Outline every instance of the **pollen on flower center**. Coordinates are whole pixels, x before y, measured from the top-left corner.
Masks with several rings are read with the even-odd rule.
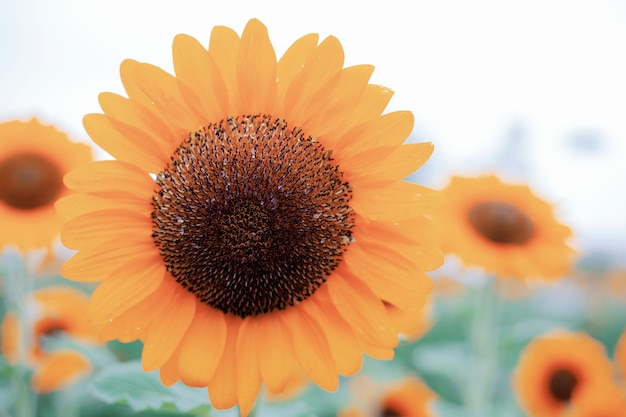
[[[156,178],[160,188],[153,197],[153,237],[168,270],[180,284],[209,306],[243,317],[265,313],[297,304],[312,295],[341,260],[344,248],[350,242],[353,220],[349,201],[351,197],[350,186],[342,177],[329,152],[312,138],[305,136],[299,128],[290,128],[284,120],[261,115],[232,118],[210,125],[194,133],[176,149],[168,165]]]
[[[56,200],[63,187],[62,174],[58,167],[46,158],[35,154],[27,153],[19,153],[0,160],[0,200],[11,207],[21,210],[35,209],[50,204]]]
[[[552,374],[549,380],[549,391],[553,398],[561,402],[568,402],[571,398],[573,392],[578,382],[577,377],[571,371],[559,369]]]
[[[491,201],[476,205],[469,210],[468,218],[469,222],[475,230],[487,239],[495,243],[502,244],[524,244],[534,235],[534,227],[533,223],[529,217],[512,204],[496,201]]]

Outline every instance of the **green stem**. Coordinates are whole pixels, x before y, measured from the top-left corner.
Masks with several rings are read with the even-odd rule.
[[[19,320],[19,345],[20,349],[18,366],[15,367],[15,376],[11,384],[13,392],[15,417],[32,417],[36,415],[36,395],[30,387],[30,377],[28,357],[32,340],[32,324],[28,313],[29,297],[34,289],[34,278],[27,270],[27,259],[25,255],[20,256],[11,251],[6,251],[4,255],[5,273],[5,281],[7,293],[7,306],[9,310],[15,312]]]
[[[472,358],[471,373],[467,381],[466,402],[469,407],[472,416],[481,417],[492,414],[490,408],[493,402],[493,394],[498,366],[498,321],[500,305],[498,296],[494,291],[494,278],[490,278],[482,287],[476,289],[475,296],[474,316],[471,329],[470,340]]]

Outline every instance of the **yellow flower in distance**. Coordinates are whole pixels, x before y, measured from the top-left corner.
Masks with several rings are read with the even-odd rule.
[[[89,312],[103,339],[143,340],[142,360],[145,371],[158,369],[165,385],[181,380],[190,386],[207,387],[213,406],[222,410],[238,404],[243,415],[249,413],[263,382],[271,392],[282,392],[296,372],[303,372],[325,390],[336,390],[339,375],[352,375],[360,369],[363,352],[377,358],[391,358],[399,337],[382,302],[412,311],[433,286],[424,271],[436,268],[443,261],[425,213],[440,203],[440,193],[401,180],[428,160],[433,146],[427,143],[402,145],[414,127],[412,113],[404,111],[382,114],[392,94],[387,88],[368,84],[374,67],[366,65],[343,68],[343,49],[332,35],[318,44],[318,34],[306,35],[295,42],[278,61],[264,25],[251,19],[240,36],[228,27],[214,27],[207,49],[190,36],[178,35],[173,42],[174,77],[153,65],[127,60],[121,64],[121,76],[128,98],[106,92],[99,96],[104,114],[87,114],[83,124],[94,141],[118,160],[96,162],[67,174],[65,184],[77,193],[56,204],[67,222],[62,228],[62,242],[79,252],[62,267],[63,275],[77,281],[103,281],[93,294]]]
[[[571,235],[571,230],[555,220],[552,206],[535,195],[527,186],[505,184],[493,175],[478,177],[452,177],[450,183],[443,191],[447,198],[446,206],[434,214],[434,221],[441,231],[442,247],[446,253],[457,255],[468,266],[477,266],[502,278],[515,277],[521,279],[540,279],[553,280],[561,278],[569,271],[572,261],[573,250],[568,246],[566,241]]]
[[[523,351],[514,374],[513,383],[519,402],[529,415],[536,417],[558,417],[571,406],[577,404],[578,398],[584,398],[584,402],[592,401],[594,396],[603,395],[604,387],[613,384],[612,375],[612,367],[603,345],[584,332],[554,331],[532,341]]]
[[[0,249],[8,245],[15,245],[21,252],[52,245],[54,238],[58,235],[61,222],[56,213],[54,203],[61,197],[67,194],[67,190],[63,184],[63,176],[76,166],[92,161],[90,146],[71,142],[66,134],[53,127],[42,124],[34,118],[28,122],[14,121],[0,123]]]
[[[78,340],[91,343],[97,340],[96,333],[87,320],[87,308],[89,299],[87,295],[75,289],[67,287],[48,287],[34,292],[32,297],[35,303],[36,310],[34,319],[32,323],[28,323],[30,344],[25,350],[21,345],[21,324],[17,315],[9,311],[5,316],[2,323],[2,352],[8,362],[14,364],[18,362],[22,353],[27,355],[25,359],[35,370],[31,383],[37,392],[50,392],[61,388],[79,378],[91,370],[91,364],[81,353],[69,349],[47,350],[44,343],[44,337],[53,337],[60,332]]]

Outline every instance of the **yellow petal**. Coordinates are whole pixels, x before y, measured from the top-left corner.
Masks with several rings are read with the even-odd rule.
[[[124,266],[116,271],[96,288],[92,295],[88,310],[90,319],[96,323],[105,322],[121,314],[142,301],[154,292],[161,285],[166,270],[159,255],[155,254],[151,262],[145,263],[134,262]]]
[[[277,78],[276,61],[276,56],[272,45],[269,39],[266,27],[258,19],[251,19],[246,26],[242,34],[237,66],[237,79],[239,90],[239,101],[241,105],[240,112],[247,114],[270,113],[273,109],[277,93],[276,76]]]
[[[289,333],[282,320],[266,315],[259,322],[255,328],[256,336],[256,342],[259,366],[263,381],[272,392],[277,393],[282,392],[289,382],[294,371],[295,361],[292,343]]]
[[[230,408],[237,404],[238,399],[237,394],[237,385],[236,364],[237,358],[236,353],[236,349],[238,330],[242,320],[238,317],[229,314],[225,316],[227,327],[227,339],[222,359],[219,361],[218,366],[213,377],[208,385],[208,392],[212,405],[218,409],[225,409]]]
[[[318,385],[324,389],[330,391],[335,391],[338,387],[338,376],[335,363],[327,341],[326,337],[318,325],[298,308],[291,308],[286,310],[282,316],[288,329],[290,330],[294,350],[296,358],[300,366],[309,377]]]
[[[171,288],[168,290],[173,294],[167,305],[167,314],[161,316],[158,321],[153,322],[143,337],[144,344],[142,354],[142,365],[144,370],[148,372],[156,369],[163,365],[173,354],[190,325],[195,313],[197,300],[193,294],[185,289],[172,278],[168,276],[162,281]]]
[[[294,78],[302,69],[308,57],[316,48],[319,37],[318,34],[313,33],[303,36],[291,45],[280,59],[277,65],[278,97],[284,100],[284,95],[291,82]]]
[[[237,393],[240,412],[242,417],[246,417],[253,405],[258,395],[261,384],[261,379],[257,355],[257,350],[254,329],[258,323],[259,318],[249,317],[242,321],[242,324],[239,329],[236,345],[236,353],[237,357],[236,364],[237,386]]]
[[[180,344],[177,367],[181,380],[188,386],[203,387],[208,385],[215,372],[224,352],[227,336],[227,328],[223,313],[205,305],[198,305],[194,319]]]
[[[173,57],[176,76],[179,81],[179,86],[189,106],[197,110],[203,117],[206,123],[219,121],[228,115],[228,93],[218,67],[204,47],[195,39],[187,35],[177,35],[174,40],[173,47]]]
[[[90,363],[84,356],[77,352],[66,350],[56,351],[45,356],[40,363],[33,376],[31,381],[34,391],[41,393],[47,393],[61,388],[77,379],[82,375],[90,371],[91,367]]]

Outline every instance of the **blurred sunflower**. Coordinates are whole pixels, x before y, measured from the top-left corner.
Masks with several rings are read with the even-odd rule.
[[[338,417],[436,417],[433,406],[437,396],[429,387],[416,377],[409,377],[385,383],[377,383],[363,377],[358,377],[351,381],[351,388],[354,393],[354,403],[345,409],[339,411]]]
[[[126,59],[121,66],[121,78],[129,98],[109,93],[99,95],[104,114],[86,115],[83,125],[95,142],[119,160],[95,162],[65,176],[65,184],[77,193],[57,203],[66,220],[61,237],[66,246],[80,251],[61,268],[64,275],[77,281],[104,281],[93,293],[89,315],[101,328],[102,339],[143,340],[143,368],[148,371],[160,368],[165,385],[180,380],[191,386],[207,386],[213,406],[222,409],[239,404],[242,415],[249,413],[263,381],[271,392],[281,392],[299,368],[323,389],[336,390],[339,376],[359,371],[363,352],[376,358],[391,358],[399,337],[382,302],[410,311],[427,296],[433,284],[423,272],[438,267],[442,261],[431,223],[422,215],[441,203],[440,193],[401,180],[428,160],[433,146],[427,143],[402,145],[414,127],[412,113],[401,111],[382,115],[392,91],[368,83],[374,67],[366,65],[343,68],[343,49],[332,35],[318,44],[318,34],[306,35],[295,42],[278,61],[263,23],[251,19],[240,38],[231,28],[214,27],[208,49],[191,37],[179,34],[172,43],[175,77],[154,66]]]
[[[14,364],[18,362],[23,354],[27,355],[24,359],[35,371],[31,381],[34,389],[39,392],[47,392],[56,390],[74,381],[91,370],[91,366],[87,358],[77,351],[66,349],[51,350],[46,349],[46,341],[50,338],[58,337],[60,333],[84,342],[93,342],[97,340],[96,333],[88,322],[87,317],[88,296],[77,290],[67,287],[50,287],[33,292],[34,308],[34,320],[24,324],[20,323],[18,316],[12,312],[8,312],[5,316],[2,323],[2,340],[1,344],[2,352],[9,363]],[[22,331],[25,326],[30,333],[26,339],[30,341],[28,348],[24,350],[21,345]]]
[[[528,278],[559,279],[569,271],[574,251],[565,242],[571,235],[571,229],[556,222],[552,207],[546,202],[534,195],[528,186],[503,184],[495,175],[474,178],[453,177],[444,191],[447,198],[446,206],[434,214],[433,219],[440,229],[442,237],[442,246],[445,252],[457,255],[466,265],[479,267],[502,278],[513,277],[523,279]]]
[[[52,126],[44,125],[34,118],[28,122],[14,121],[0,123],[0,249],[8,245],[15,245],[21,252],[52,245],[54,238],[58,235],[61,222],[55,211],[54,203],[68,192],[62,183],[63,176],[74,167],[92,160],[91,149],[88,145],[71,142],[67,136]]]
[[[563,417],[626,417],[626,396],[623,390],[612,384],[608,384],[605,386],[598,386],[591,390],[581,392],[581,394],[566,412],[561,415]]]
[[[513,384],[520,404],[533,417],[547,417],[558,416],[572,404],[578,401],[579,396],[593,396],[603,387],[612,384],[612,368],[603,345],[585,333],[562,331],[555,331],[533,340],[525,349],[520,358],[514,374]]]

